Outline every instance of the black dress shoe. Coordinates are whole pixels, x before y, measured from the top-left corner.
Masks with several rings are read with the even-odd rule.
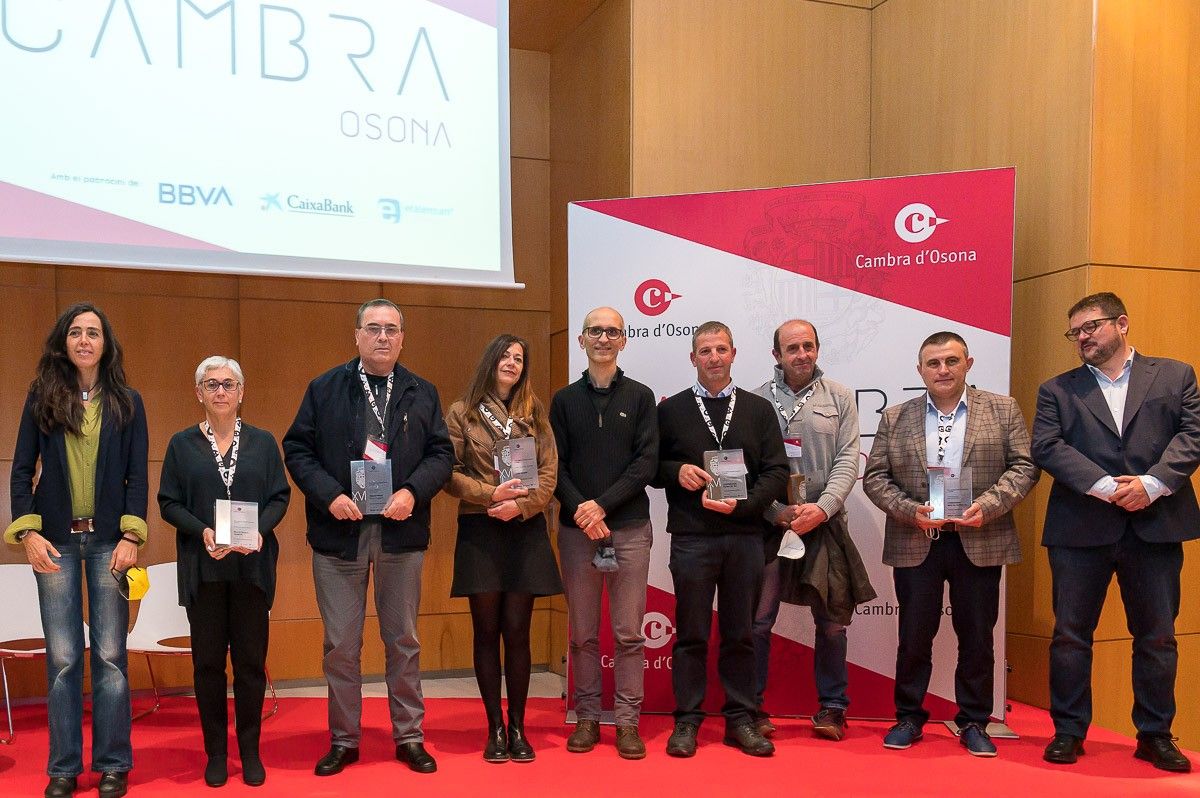
[[[127,772],[119,772],[111,771],[102,773],[101,777],[98,784],[98,791],[101,798],[120,798],[126,794],[128,790],[128,776]]]
[[[1180,751],[1170,736],[1161,735],[1138,737],[1137,747],[1134,756],[1139,759],[1148,761],[1155,767],[1164,771],[1185,773],[1191,771],[1191,763]]]
[[[1083,739],[1067,734],[1056,734],[1044,750],[1043,759],[1048,762],[1059,764],[1074,764],[1080,755],[1084,755]]]
[[[694,724],[688,722],[676,721],[672,733],[667,741],[666,752],[669,756],[686,758],[694,756],[696,752],[698,727]]]
[[[266,776],[265,769],[260,758],[256,755],[244,755],[241,757],[242,765],[242,780],[246,785],[254,787],[260,786],[265,783]]]
[[[204,774],[204,780],[206,785],[210,787],[222,787],[228,780],[227,756],[211,756],[208,760]]]
[[[44,792],[45,798],[67,798],[72,795],[78,788],[77,781],[77,777],[51,776]]]
[[[358,761],[359,757],[359,749],[334,744],[327,753],[316,764],[314,771],[316,776],[328,776],[338,774],[348,765]]]
[[[508,742],[504,725],[498,725],[490,730],[483,752],[483,759],[490,763],[503,763],[509,761]]]
[[[757,731],[754,723],[749,723],[726,729],[723,744],[738,748],[744,753],[751,756],[764,757],[773,755],[775,748],[773,744]]]
[[[419,773],[432,773],[437,771],[436,761],[425,749],[422,742],[410,742],[396,745],[396,758],[407,765],[412,770]]]
[[[535,752],[526,737],[522,725],[513,724],[510,722],[508,729],[508,750],[511,761],[522,763],[532,762],[535,758]]]

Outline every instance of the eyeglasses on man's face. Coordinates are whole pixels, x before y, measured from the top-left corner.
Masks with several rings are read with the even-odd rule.
[[[399,336],[402,331],[400,327],[396,325],[367,324],[359,328],[363,333],[372,338],[377,338],[381,335],[385,336],[389,339],[393,339]]]
[[[1089,335],[1095,333],[1105,322],[1117,320],[1120,316],[1106,317],[1090,320],[1066,331],[1064,335],[1069,341],[1076,341],[1082,333]]]
[[[225,392],[232,393],[241,384],[237,381],[232,379],[219,380],[211,379],[201,381],[200,385],[204,391],[211,394],[215,394],[220,389],[224,389]]]
[[[613,327],[590,326],[583,329],[585,336],[590,339],[597,340],[603,336],[610,340],[617,340],[621,338],[625,335],[625,331],[619,328]]]

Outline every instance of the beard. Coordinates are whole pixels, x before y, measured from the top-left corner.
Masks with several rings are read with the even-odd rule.
[[[1086,363],[1093,366],[1098,367],[1109,360],[1121,347],[1121,342],[1119,338],[1115,338],[1107,343],[1097,343],[1094,347],[1085,350],[1081,349],[1080,355],[1082,360]]]

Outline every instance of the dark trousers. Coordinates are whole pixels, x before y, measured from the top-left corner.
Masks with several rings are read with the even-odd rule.
[[[899,608],[899,639],[894,696],[897,720],[923,725],[930,716],[923,706],[932,670],[932,644],[941,623],[944,585],[949,584],[952,625],[958,641],[958,658],[955,673],[955,697],[959,708],[955,720],[961,726],[971,722],[986,726],[993,709],[994,666],[993,630],[998,619],[1001,566],[977,567],[967,558],[958,533],[943,533],[931,546],[927,558],[918,566],[893,568],[893,577]]]
[[[759,535],[672,535],[670,561],[676,600],[676,641],[673,652],[672,677],[676,703],[675,718],[677,722],[701,723],[704,716],[702,706],[706,690],[707,651],[711,627],[714,593],[718,599],[720,645],[718,671],[726,698],[722,711],[728,728],[751,723],[755,708],[755,659],[752,632],[756,598],[764,562],[763,540]]]
[[[241,757],[257,756],[266,679],[265,668],[269,629],[269,609],[264,591],[246,582],[202,582],[199,587],[195,601],[187,610],[191,631],[195,694],[203,732],[205,752],[210,757],[227,755],[227,702],[226,653],[228,649],[233,671],[236,736]]]
[[[1170,735],[1176,710],[1174,691],[1177,667],[1177,649],[1173,626],[1180,607],[1180,577],[1184,557],[1181,543],[1151,543],[1142,540],[1129,528],[1118,543],[1084,548],[1048,546],[1052,577],[1055,626],[1050,651],[1051,714],[1056,732],[1085,738],[1092,715],[1091,676],[1093,637],[1114,571],[1121,593],[1128,629],[1133,638],[1132,673],[1134,700],[1132,719],[1140,737]]]

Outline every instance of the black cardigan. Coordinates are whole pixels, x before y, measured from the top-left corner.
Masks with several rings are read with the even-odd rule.
[[[173,435],[163,463],[158,500],[163,519],[176,528],[177,563],[180,605],[191,606],[201,582],[201,561],[208,556],[203,543],[203,530],[213,526],[215,500],[226,498],[226,491],[216,466],[209,441],[195,424]],[[237,559],[238,576],[263,590],[270,607],[275,593],[275,572],[279,546],[274,530],[286,513],[291,492],[276,442],[270,432],[242,423],[237,467],[232,487],[232,500],[259,503],[259,528],[263,538],[263,550],[249,555],[230,554]]]

